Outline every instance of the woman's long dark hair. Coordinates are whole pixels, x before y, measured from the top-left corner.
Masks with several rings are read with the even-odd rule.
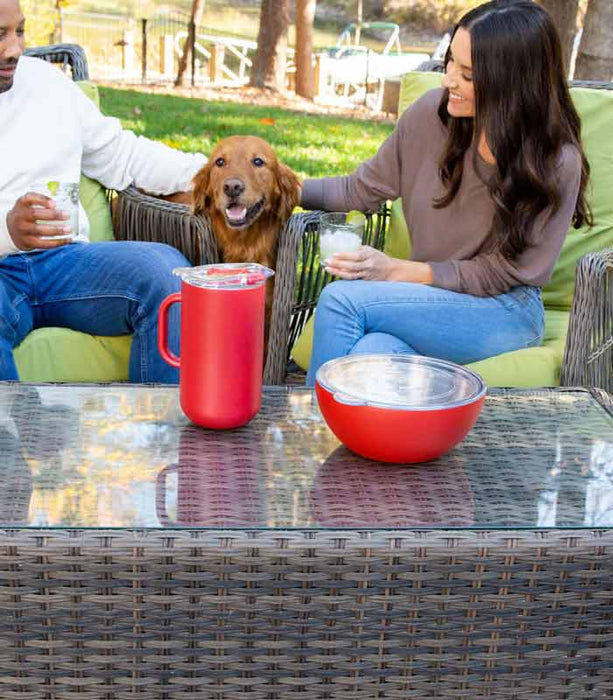
[[[589,165],[581,144],[580,119],[573,105],[566,82],[559,36],[548,13],[531,0],[491,0],[465,14],[454,29],[453,36],[460,27],[470,32],[472,75],[475,95],[475,118],[451,118],[447,110],[449,94],[446,89],[438,111],[439,116],[448,129],[448,138],[439,169],[448,193],[433,203],[438,208],[447,206],[458,192],[463,172],[463,158],[473,140],[478,144],[478,135],[483,133],[496,161],[497,171],[487,184],[495,205],[492,229],[498,239],[501,252],[511,260],[526,248],[533,223],[537,215],[550,206],[553,213],[560,206],[560,193],[556,178],[558,158],[564,144],[572,144],[581,155],[582,167],[581,182],[572,222],[576,228],[593,221],[585,193],[589,175]],[[450,58],[449,49],[445,59],[445,68]]]

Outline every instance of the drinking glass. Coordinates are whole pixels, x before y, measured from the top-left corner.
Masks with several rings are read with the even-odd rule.
[[[50,221],[38,220],[37,223],[45,225],[58,227],[70,226],[70,233],[64,233],[53,236],[47,236],[47,240],[73,239],[78,235],[79,229],[79,184],[72,182],[51,181],[44,183],[35,183],[29,187],[29,191],[45,195],[54,200],[57,210],[69,212],[69,220],[60,220]]]
[[[364,230],[364,218],[359,213],[335,212],[330,212],[320,215],[320,261],[322,265],[337,252],[351,252],[356,251],[361,247]]]

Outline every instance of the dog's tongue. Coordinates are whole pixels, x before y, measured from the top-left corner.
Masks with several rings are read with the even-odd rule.
[[[246,208],[237,205],[232,206],[226,209],[226,214],[229,220],[234,221],[242,221],[245,217],[247,212]]]

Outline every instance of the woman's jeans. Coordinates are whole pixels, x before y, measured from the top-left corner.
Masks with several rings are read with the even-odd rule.
[[[317,370],[324,363],[334,358],[359,353],[418,354],[466,364],[513,350],[540,345],[544,329],[544,311],[539,287],[520,286],[496,297],[479,297],[415,283],[356,281],[336,281],[324,289],[318,302],[315,317],[314,344],[307,379],[309,386],[314,384]]]
[[[0,259],[0,380],[18,379],[12,350],[34,329],[50,326],[62,327],[102,336],[132,335],[129,374],[130,382],[178,383],[178,371],[165,363],[157,351],[157,319],[160,303],[167,295],[180,290],[180,279],[172,274],[173,268],[190,265],[182,254],[172,247],[163,244],[118,241],[83,244],[76,243],[45,251],[11,255]],[[180,316],[177,304],[172,306],[169,316],[169,343],[174,352],[178,352]]]

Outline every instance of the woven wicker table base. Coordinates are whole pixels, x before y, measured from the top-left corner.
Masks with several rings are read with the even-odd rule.
[[[0,384],[0,607],[0,698],[93,700],[201,698],[227,700],[422,698],[594,699],[613,696],[613,416],[587,391],[493,391],[475,428],[461,445],[440,460],[414,467],[379,465],[354,456],[338,444],[320,418],[312,392],[305,389],[266,389],[261,412],[248,427],[219,433],[191,426],[182,415],[173,387],[83,387]]]

